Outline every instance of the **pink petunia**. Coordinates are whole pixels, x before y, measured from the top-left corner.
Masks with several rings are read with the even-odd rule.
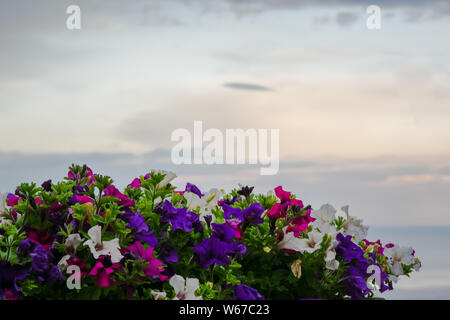
[[[33,242],[41,246],[46,250],[50,250],[53,245],[54,237],[52,234],[44,230],[31,230],[26,232],[27,238],[28,238]]]
[[[16,196],[12,194],[8,194],[7,199],[7,204],[9,207],[13,207],[17,205],[19,200],[22,198],[17,196]]]
[[[144,273],[148,276],[154,278],[159,277],[161,281],[165,281],[168,277],[162,274],[165,268],[161,268],[164,264],[163,262],[155,258],[154,259],[153,250],[154,250],[151,246],[144,250],[142,244],[138,241],[129,246],[129,250],[138,254],[142,259],[147,261],[150,264],[144,268]]]
[[[75,197],[80,204],[91,203],[93,204],[94,202],[95,201],[88,196],[84,195],[81,196],[75,195]]]
[[[105,196],[112,196],[119,199],[119,205],[126,207],[133,207],[135,206],[135,202],[127,197],[117,189],[114,185],[111,185],[105,189],[104,192]]]
[[[109,287],[115,284],[115,280],[111,278],[111,274],[113,274],[115,270],[119,268],[120,264],[118,263],[114,263],[110,265],[112,266],[106,267],[105,266],[101,260],[99,260],[95,265],[94,267],[89,273],[90,276],[97,276],[97,283],[100,287],[104,288],[105,287]]]
[[[282,203],[290,200],[290,197],[291,193],[283,190],[282,186],[279,186],[274,189],[276,195],[280,200]]]
[[[141,182],[139,178],[135,178],[128,186],[131,188],[139,188],[137,189],[141,188]]]

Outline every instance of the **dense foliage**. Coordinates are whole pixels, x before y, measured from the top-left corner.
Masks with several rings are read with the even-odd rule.
[[[176,177],[172,172],[154,171],[133,180],[123,191],[118,191],[110,177],[95,174],[86,166],[72,165],[66,178],[60,182],[45,181],[40,187],[33,183],[23,183],[12,193],[2,196],[0,206],[0,299],[247,299],[340,299],[350,297],[356,299],[372,297],[374,293],[393,289],[392,284],[401,275],[407,275],[421,267],[412,248],[367,241],[367,227],[358,219],[349,215],[347,206],[339,215],[330,204],[314,210],[280,186],[266,194],[254,194],[252,187],[242,187],[227,193],[214,189],[203,193],[194,185],[188,183],[183,191],[178,191],[170,182]]]

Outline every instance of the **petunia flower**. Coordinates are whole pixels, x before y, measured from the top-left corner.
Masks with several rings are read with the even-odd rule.
[[[279,186],[274,189],[276,195],[280,200],[282,203],[286,202],[290,200],[291,193],[283,190],[282,186]]]
[[[134,188],[139,188],[137,189],[141,188],[141,182],[140,178],[135,178],[128,186],[133,189]]]
[[[297,238],[293,233],[285,233],[283,240],[278,243],[278,249],[284,249],[293,250],[299,252],[306,252],[311,253],[315,251],[320,248],[324,234],[316,231],[312,231],[308,233],[308,238],[304,239]]]
[[[264,297],[255,289],[249,286],[241,284],[234,286],[233,295],[232,299],[235,300],[264,300]]]
[[[74,195],[75,201],[75,203],[84,204],[89,203],[94,204],[94,200],[88,196],[84,195]]]
[[[123,257],[120,251],[119,238],[112,239],[114,240],[106,241],[102,242],[101,235],[101,226],[97,225],[88,230],[88,234],[90,239],[85,241],[83,245],[88,245],[93,255],[96,259],[103,255],[109,255],[111,258],[111,262],[115,263],[119,262]]]
[[[12,266],[9,261],[0,260],[0,301],[8,295],[11,297],[18,298],[22,297],[22,293],[17,285],[17,280],[22,280],[29,275],[28,269],[21,266],[17,265]]]
[[[119,191],[114,185],[109,185],[104,191],[104,195],[107,196],[112,196],[119,199],[119,200],[118,204],[124,207],[133,207],[136,205],[135,204],[134,200],[129,199],[129,198]]]
[[[127,228],[130,228],[135,239],[142,241],[148,244],[153,247],[157,247],[158,241],[156,237],[154,236],[153,231],[154,230],[150,231],[144,217],[138,212],[125,212],[127,213],[119,214],[119,218],[128,223]]]
[[[152,290],[151,292],[152,296],[153,294],[154,300],[166,300],[167,295],[168,294],[164,292],[160,292]]]
[[[7,200],[7,204],[9,207],[13,207],[17,205],[19,200],[22,198],[20,197],[15,195],[10,193],[11,194],[8,194],[6,198]]]
[[[314,227],[312,228],[318,228],[321,232],[326,233],[330,233],[328,232],[332,231],[332,227],[330,224],[335,218],[336,210],[332,205],[328,204],[323,204],[319,210],[315,210],[311,212],[311,216],[316,220],[310,224]]]
[[[233,251],[230,245],[226,242],[222,241],[216,237],[209,237],[211,238],[204,239],[191,250],[197,255],[198,262],[201,267],[207,269],[211,264],[223,265],[227,265],[231,263],[228,254],[232,253]]]
[[[224,204],[222,207],[224,211],[224,218],[228,220],[234,218],[242,222],[247,221],[251,221],[254,225],[258,225],[264,222],[262,215],[265,210],[259,203],[253,203],[247,208],[241,211],[239,208],[234,208],[228,205]]]
[[[159,278],[163,281],[167,280],[166,276],[161,273],[165,270],[161,267],[165,264],[163,262],[155,258],[154,259],[153,250],[155,250],[151,247],[144,249],[142,245],[138,240],[129,247],[130,252],[136,253],[141,258],[150,264],[143,269],[144,273],[148,276],[154,278]]]
[[[187,211],[185,207],[176,208],[172,205],[170,201],[165,200],[164,205],[160,206],[158,210],[162,215],[161,219],[161,223],[171,223],[173,230],[180,229],[190,233],[193,229],[197,232],[201,232],[203,229],[202,225],[199,220],[199,216],[195,213],[190,211]]]
[[[186,278],[186,281],[181,275],[175,275],[170,278],[169,283],[173,288],[175,292],[175,296],[174,300],[202,300],[202,297],[195,295],[195,291],[199,288],[199,280],[195,278]]]
[[[67,267],[67,261],[73,257],[78,247],[82,242],[83,241],[81,238],[80,234],[76,233],[72,234],[70,234],[67,238],[65,242],[65,247],[67,254],[61,258],[58,264],[59,267]]]
[[[102,288],[109,287],[115,284],[115,280],[111,276],[114,272],[116,270],[120,268],[120,263],[111,263],[110,259],[105,257],[101,257],[96,263],[93,268],[89,273],[90,276],[97,276],[97,284]]]
[[[368,227],[362,224],[363,220],[349,215],[348,213],[349,209],[349,206],[346,206],[342,207],[342,211],[344,211],[346,215],[346,220],[343,224],[342,226],[344,235],[350,235],[354,237],[357,242],[361,241],[365,238],[367,237]]]
[[[31,230],[26,232],[27,236],[28,239],[41,246],[45,249],[48,250],[53,246],[54,239],[54,235],[44,230]]]
[[[393,246],[395,247],[387,248],[384,251],[385,256],[389,259],[389,262],[391,267],[391,271],[394,276],[398,276],[403,274],[403,269],[402,265],[406,265],[408,266],[413,264],[414,262],[413,248],[409,247]]]
[[[196,210],[200,215],[200,219],[204,222],[207,215],[211,215],[211,211],[216,208],[218,202],[220,198],[220,191],[214,187],[213,189],[209,190],[205,195],[201,196],[194,192],[187,191],[183,195],[187,202],[186,206],[188,210]]]
[[[203,194],[202,194],[200,190],[196,185],[189,183],[187,183],[185,188],[185,192],[190,192],[195,194],[200,198],[205,195]]]
[[[178,176],[174,173],[170,171],[160,170],[156,170],[152,169],[151,172],[156,173],[163,174],[165,175],[162,181],[156,185],[156,189],[160,189],[165,187],[168,184],[174,179]],[[150,176],[149,174],[144,177],[149,178]]]

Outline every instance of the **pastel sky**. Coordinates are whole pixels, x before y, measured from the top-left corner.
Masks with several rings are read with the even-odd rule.
[[[238,183],[256,185],[258,191],[264,192],[281,184],[316,207],[328,201],[338,207],[349,204],[353,214],[374,225],[450,225],[450,27],[450,3],[446,1],[422,0],[409,1],[301,0],[239,0],[90,1],[0,0],[0,192],[10,191],[22,181],[61,177],[72,162],[88,163],[94,170],[113,175],[122,187],[136,176],[156,167],[174,170],[180,177],[174,182],[182,188],[187,180],[204,188],[223,186],[230,189]],[[178,128],[193,129],[193,120],[202,120],[205,128],[280,128],[280,173],[271,177],[260,177],[259,166],[175,166],[170,162],[171,132]],[[66,8],[71,4],[79,4],[82,14],[82,29],[70,31],[66,27]],[[382,7],[381,31],[368,30],[366,9],[371,3]]]

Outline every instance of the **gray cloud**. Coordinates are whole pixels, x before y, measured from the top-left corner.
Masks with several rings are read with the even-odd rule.
[[[351,25],[355,23],[359,18],[360,17],[356,14],[352,12],[341,12],[337,14],[336,19],[336,23],[341,26],[344,27],[350,26]]]
[[[228,88],[240,90],[255,91],[273,91],[273,89],[269,87],[251,83],[231,82],[227,82],[229,83],[224,83],[223,86]]]
[[[362,7],[366,7],[370,5],[375,4],[383,8],[397,8],[401,9],[418,8],[423,8],[430,9],[435,12],[445,12],[450,8],[450,4],[446,1],[440,0],[379,0],[374,2],[373,0],[323,0],[319,1],[315,0],[248,0],[244,1],[240,0],[225,0],[212,5],[210,0],[172,0],[183,3],[187,5],[201,5],[206,11],[210,10],[216,12],[221,9],[224,10],[230,10],[238,15],[259,13],[272,10],[281,10],[298,9],[318,7],[327,8]]]

